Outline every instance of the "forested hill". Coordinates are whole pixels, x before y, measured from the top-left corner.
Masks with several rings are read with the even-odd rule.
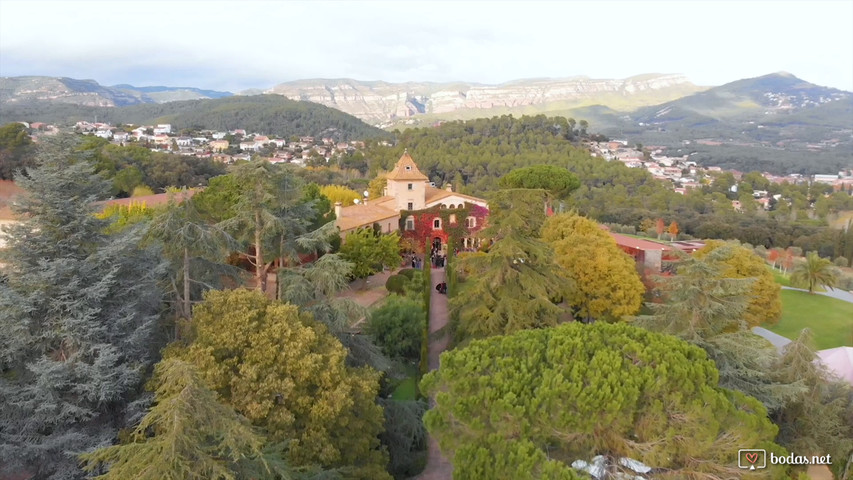
[[[618,183],[638,187],[649,183],[653,178],[643,169],[627,169],[619,162],[609,163],[591,156],[588,150],[579,146],[588,126],[586,121],[540,115],[516,117],[505,116],[465,121],[447,122],[436,128],[419,128],[406,130],[398,135],[398,144],[394,147],[370,146],[365,153],[372,173],[391,168],[406,148],[426,175],[440,187],[449,181],[456,186],[464,184],[466,193],[481,195],[497,189],[497,179],[515,168],[540,164],[564,166],[590,182],[590,186]]]
[[[239,96],[216,99],[193,100],[158,104],[143,104],[124,107],[98,107],[42,102],[33,102],[21,105],[5,104],[0,111],[0,123],[19,121],[39,121],[63,125],[72,125],[80,120],[107,122],[115,125],[120,124],[148,125],[162,123],[171,123],[175,129],[198,129],[229,130],[239,128],[272,136],[289,137],[293,135],[322,137],[327,136],[340,140],[348,140],[378,138],[391,138],[390,134],[367,124],[348,114],[315,103],[294,101],[278,95],[261,95],[257,96]]]

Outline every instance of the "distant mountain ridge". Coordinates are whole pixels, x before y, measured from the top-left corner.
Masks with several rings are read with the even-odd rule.
[[[65,77],[22,76],[20,77],[0,77],[0,104],[18,104],[36,101],[46,101],[87,106],[118,107],[148,103],[163,103],[173,101],[229,97],[234,93],[186,87],[169,87],[161,86],[139,87],[125,84],[112,86],[104,86],[92,79],[74,79]]]
[[[344,111],[369,122],[387,123],[420,115],[459,117],[491,116],[497,108],[519,114],[529,107],[537,107],[546,111],[604,103],[619,110],[629,110],[641,106],[658,104],[700,91],[705,88],[694,85],[684,75],[668,74],[646,74],[623,79],[593,79],[586,77],[524,79],[493,85],[464,82],[441,83],[427,82],[392,83],[377,81],[368,82],[349,79],[324,79],[300,80],[279,84],[263,93],[279,94],[295,100],[311,101]]]

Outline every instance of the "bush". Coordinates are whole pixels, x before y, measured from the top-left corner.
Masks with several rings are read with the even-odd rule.
[[[398,275],[401,275],[407,277],[408,279],[412,279],[421,271],[417,269],[408,268],[404,269],[401,269],[398,273]]]
[[[385,287],[390,293],[401,295],[405,295],[405,287],[409,280],[406,276],[401,275],[391,275],[386,282]]]
[[[391,295],[385,304],[372,314],[367,326],[367,331],[375,340],[384,353],[390,357],[399,359],[416,360],[419,356],[421,345],[421,334],[426,318],[420,301],[396,295]]]
[[[833,262],[835,266],[840,267],[847,267],[849,263],[848,259],[842,256],[840,256],[835,258]]]

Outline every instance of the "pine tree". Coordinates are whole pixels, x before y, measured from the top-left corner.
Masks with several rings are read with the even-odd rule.
[[[782,356],[775,360],[772,371],[774,380],[798,386],[796,393],[786,400],[782,406],[771,413],[771,418],[780,428],[777,441],[791,451],[806,455],[822,455],[829,454],[834,458],[833,467],[838,474],[853,451],[853,426],[847,417],[853,409],[853,400],[849,386],[837,381],[833,381],[823,365],[817,361],[815,353],[811,346],[812,334],[808,329],[804,329],[796,340],[786,346]]]
[[[155,373],[157,385],[155,403],[124,444],[106,447],[80,456],[86,471],[95,473],[104,468],[109,469],[106,473],[93,478],[105,480],[209,480],[234,480],[247,477],[238,474],[243,471],[253,469],[265,473],[264,477],[271,478],[276,464],[267,462],[263,455],[264,438],[252,428],[247,419],[218,401],[217,395],[205,386],[193,365],[180,360],[166,359],[158,364]]]
[[[201,217],[192,199],[182,195],[181,199],[171,197],[167,207],[154,217],[148,228],[147,235],[161,244],[164,255],[172,264],[171,283],[178,315],[186,319],[191,319],[193,298],[199,299],[202,291],[217,285],[220,275],[229,273],[233,276],[238,274],[221,263],[230,252],[237,248],[236,241],[226,232],[218,226],[210,225]],[[203,275],[209,272],[213,275]]]
[[[14,209],[23,222],[6,230],[7,249],[1,253],[7,279],[0,283],[0,343],[3,347],[0,366],[0,473],[33,473],[37,478],[64,479],[82,476],[72,452],[79,452],[110,442],[121,428],[133,423],[141,405],[135,402],[148,367],[153,363],[158,347],[154,333],[162,296],[158,284],[165,272],[164,264],[154,252],[139,249],[140,230],[134,227],[115,235],[105,235],[106,221],[95,217],[92,202],[104,196],[109,188],[85,159],[70,157],[76,143],[64,137],[44,140],[38,168],[30,169],[28,178],[17,179],[27,193]]]
[[[717,370],[701,349],[668,335],[660,335],[625,324],[596,323],[588,326],[575,322],[552,328],[527,331],[470,342],[468,346],[442,354],[441,368],[426,375],[420,384],[426,393],[435,396],[435,406],[425,414],[424,422],[454,466],[454,476],[483,480],[513,478],[578,478],[570,467],[575,460],[590,460],[598,454],[609,458],[614,479],[620,467],[619,458],[628,457],[663,470],[665,478],[692,479],[734,478],[740,475],[737,466],[737,444],[754,445],[779,454],[785,451],[773,442],[777,429],[767,418],[765,409],[755,399],[719,387]],[[782,478],[786,468],[768,464],[768,470],[756,472],[756,478]]]
[[[355,334],[353,326],[357,321],[367,316],[369,311],[352,300],[338,297],[340,293],[349,287],[349,277],[353,268],[353,264],[344,260],[337,254],[326,254],[316,261],[306,265],[279,270],[278,276],[280,300],[299,307],[301,311],[312,314],[315,320],[326,325],[331,333],[349,350],[348,360],[352,365],[359,366],[369,365],[378,370],[385,371],[390,368],[390,362],[368,336]]]
[[[522,329],[555,326],[565,311],[556,304],[568,289],[568,281],[559,273],[559,267],[555,264],[551,248],[537,237],[545,217],[542,206],[546,194],[541,190],[513,189],[499,191],[490,201],[491,212],[488,227],[481,232],[482,237],[495,239],[487,254],[482,252],[459,257],[458,268],[465,281],[458,295],[451,299],[451,309],[458,313],[458,320],[453,327],[457,342],[478,338],[515,332]]]

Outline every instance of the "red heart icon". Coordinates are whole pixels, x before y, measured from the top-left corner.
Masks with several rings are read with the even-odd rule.
[[[753,464],[758,460],[758,454],[757,452],[754,452],[750,453],[746,453],[745,456],[746,460]]]

